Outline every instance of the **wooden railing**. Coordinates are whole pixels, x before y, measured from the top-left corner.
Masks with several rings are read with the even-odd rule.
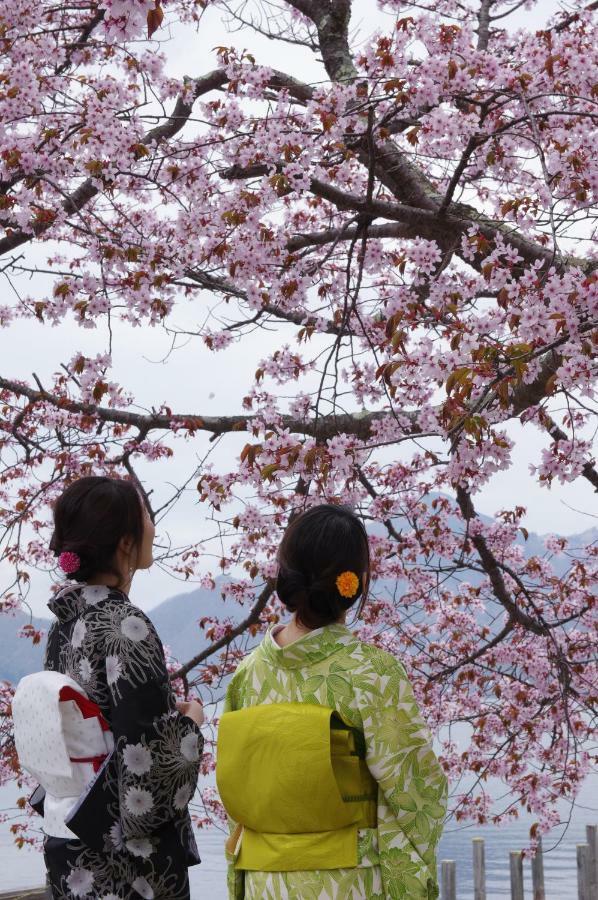
[[[587,825],[586,830],[587,844],[577,844],[577,876],[578,900],[598,900],[598,831],[596,825]],[[474,900],[487,900],[484,839],[476,838],[472,842],[473,858]],[[512,851],[509,856],[509,864],[511,900],[525,900],[524,889],[524,858],[521,851]],[[440,866],[441,900],[458,900],[458,891],[456,863],[451,860],[443,860]],[[536,855],[531,858],[532,892],[532,900],[546,900],[546,894],[541,840]],[[575,864],[572,859],[572,871]]]

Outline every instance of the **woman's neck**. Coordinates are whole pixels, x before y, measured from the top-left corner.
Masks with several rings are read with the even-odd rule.
[[[309,629],[297,622],[294,615],[290,622],[285,625],[278,631],[274,634],[274,639],[277,644],[282,647],[292,643],[310,633],[311,629]]]
[[[104,586],[118,590],[128,595],[130,591],[132,581],[132,577],[128,577],[125,581],[120,581],[115,575],[108,573],[107,574],[99,573],[92,578],[88,579],[86,583],[92,586]]]
[[[290,622],[285,625],[273,635],[273,638],[280,647],[286,646],[300,639],[314,630],[306,627],[296,620],[294,615]],[[338,624],[345,624],[345,615],[339,620]]]

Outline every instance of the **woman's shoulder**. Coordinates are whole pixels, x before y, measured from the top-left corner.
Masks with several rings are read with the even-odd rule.
[[[398,658],[389,652],[375,645],[362,640],[358,640],[352,654],[354,664],[352,673],[354,688],[358,691],[377,696],[388,694],[394,696],[399,691],[401,682],[408,682],[408,677],[404,666]]]
[[[133,603],[127,594],[119,589],[101,585],[95,586],[88,585],[81,590],[81,600],[83,604],[82,612],[87,616],[99,619],[112,619],[123,621],[131,617],[139,620],[154,631],[154,626],[149,616],[138,606]]]
[[[117,589],[102,587],[89,592],[85,598],[85,604],[80,616],[83,621],[81,627],[88,631],[90,640],[104,640],[119,647],[124,653],[129,648],[142,649],[163,655],[162,642],[150,617],[142,609],[131,602],[128,595]]]
[[[405,669],[401,661],[394,655],[380,647],[374,644],[358,638],[357,643],[357,653],[361,658],[364,665],[367,665],[377,670],[390,672],[397,671],[405,674]]]

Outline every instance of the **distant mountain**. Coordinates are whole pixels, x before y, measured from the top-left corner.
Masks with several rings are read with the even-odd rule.
[[[229,616],[234,619],[239,619],[244,611],[236,604],[225,605],[220,592],[219,582],[217,581],[215,590],[199,589],[177,595],[165,601],[153,609],[148,614],[155,626],[163,642],[170,650],[174,657],[182,663],[188,661],[208,645],[204,630],[200,628],[199,621],[204,617],[220,617]]]
[[[179,594],[163,602],[150,611],[149,615],[154,623],[163,642],[180,662],[185,662],[200,652],[208,643],[204,632],[199,626],[199,621],[204,617],[217,617],[226,614],[237,621],[245,611],[235,604],[225,605],[221,597],[218,581],[215,590],[199,589]],[[41,645],[34,646],[29,639],[17,637],[19,630],[25,625],[31,623],[37,629],[48,630],[50,619],[32,618],[18,611],[15,615],[0,614],[0,680],[18,681],[23,676],[42,667],[44,640]],[[526,556],[541,555],[545,553],[544,538],[531,532],[526,541],[522,535],[517,540],[524,548]],[[573,556],[578,548],[598,540],[598,528],[592,528],[585,532],[567,537]],[[552,564],[557,575],[563,575],[570,564],[570,558],[565,554],[553,559]],[[467,579],[472,583],[477,583],[481,577],[472,572]],[[396,527],[400,530],[402,522],[395,520]],[[392,589],[398,586],[387,584],[386,589]],[[453,585],[447,584],[454,587],[459,583],[455,580]]]
[[[551,559],[551,564],[556,575],[560,576],[564,575],[570,566],[573,557],[579,557],[579,552],[582,548],[598,542],[598,528],[592,528],[578,534],[567,536],[569,546],[567,553],[556,556]],[[526,557],[541,556],[546,553],[544,542],[547,535],[540,535],[530,532],[527,540],[520,534],[516,542],[524,546]],[[548,532],[553,535],[558,532]]]

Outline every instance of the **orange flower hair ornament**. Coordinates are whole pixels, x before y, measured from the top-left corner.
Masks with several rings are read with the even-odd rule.
[[[348,599],[352,598],[357,594],[360,584],[358,576],[353,571],[345,571],[336,578],[336,586],[341,596]]]

